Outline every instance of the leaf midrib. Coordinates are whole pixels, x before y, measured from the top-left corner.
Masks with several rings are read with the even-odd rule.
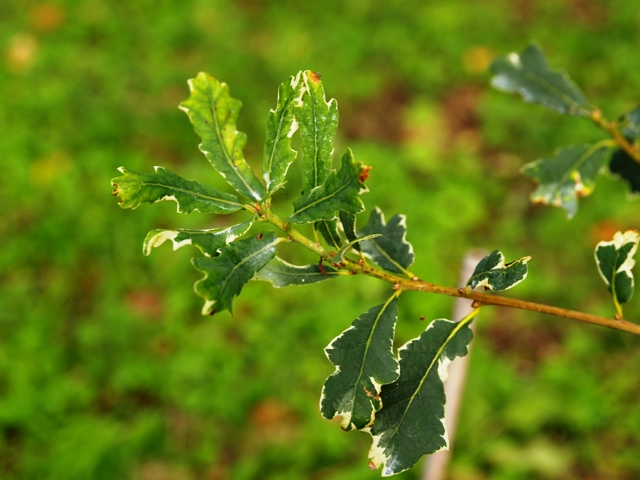
[[[167,188],[166,189],[179,192],[192,196],[228,204],[236,206],[242,209],[243,205],[242,204],[234,202],[220,198],[214,197],[196,192],[192,190],[187,190],[183,188],[173,186],[159,183],[141,182],[140,185],[141,185],[140,189],[146,186]]]

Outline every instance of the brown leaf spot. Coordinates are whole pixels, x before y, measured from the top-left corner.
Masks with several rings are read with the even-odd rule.
[[[308,73],[308,77],[313,83],[317,85],[321,83],[320,78],[321,75],[319,73],[315,73],[310,71]]]
[[[363,183],[369,178],[369,171],[370,171],[372,167],[370,166],[365,166],[359,176],[359,180],[362,184]]]

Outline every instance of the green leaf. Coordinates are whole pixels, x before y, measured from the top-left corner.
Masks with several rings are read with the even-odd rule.
[[[333,340],[324,350],[332,364],[336,366],[336,371],[324,382],[320,403],[321,414],[329,420],[338,415],[342,417],[341,425],[344,430],[363,429],[373,422],[375,413],[383,406],[379,396],[381,386],[395,381],[400,374],[398,362],[393,353],[392,346],[398,312],[396,296],[392,296],[386,303],[372,308],[355,320],[350,327]]]
[[[303,190],[305,194],[324,183],[332,170],[333,138],[336,132],[338,123],[338,108],[335,99],[326,102],[324,89],[318,75],[310,71],[306,71],[301,75],[303,95],[300,102],[296,102],[295,113],[296,120],[299,124],[303,155]]]
[[[531,258],[530,256],[524,257],[512,262],[505,264],[505,257],[500,251],[495,250],[479,262],[467,283],[470,288],[483,287],[487,290],[497,291],[503,291],[511,288],[521,282],[526,278],[528,272],[527,263]]]
[[[640,237],[640,232],[632,229],[623,233],[618,231],[614,236],[612,241],[598,243],[595,250],[595,257],[598,270],[614,299],[614,303],[619,304],[626,303],[632,297],[634,290],[634,278],[631,270],[635,264],[633,257],[636,253]]]
[[[189,229],[165,230],[159,229],[150,231],[147,235],[143,243],[143,253],[148,256],[151,252],[152,248],[162,245],[166,240],[170,240],[173,244],[173,251],[186,245],[192,245],[196,247],[206,256],[213,257],[218,255],[218,250],[246,233],[252,225],[252,220],[227,228],[201,230]]]
[[[216,313],[228,309],[232,314],[232,302],[234,297],[239,295],[244,285],[276,255],[275,245],[280,242],[282,238],[276,238],[274,232],[263,232],[254,237],[236,241],[222,248],[218,256],[210,258],[204,257],[191,259],[194,267],[205,274],[204,278],[196,282],[194,287],[197,294],[203,297],[206,301],[202,311],[203,315]]]
[[[164,168],[156,166],[154,174],[148,174],[131,171],[123,167],[118,169],[123,175],[110,180],[114,188],[113,194],[120,198],[120,207],[134,209],[144,203],[155,203],[167,200],[177,201],[177,212],[187,214],[193,212],[226,214],[240,210],[242,206],[234,195],[221,192],[213,188],[194,181],[184,179]]]
[[[284,287],[291,285],[305,285],[315,283],[339,276],[341,273],[333,267],[327,266],[323,266],[324,272],[320,269],[319,265],[296,266],[289,263],[276,256],[261,270],[256,273],[254,280],[266,281],[271,282],[273,286],[277,288]]]
[[[594,190],[596,183],[596,178],[601,172],[610,154],[610,147],[603,143],[592,145],[575,145],[563,148],[556,152],[553,157],[545,158],[529,163],[523,167],[523,172],[539,183],[538,187],[531,196],[531,201],[564,208],[569,218],[574,216],[578,208],[578,198],[590,195]]]
[[[229,184],[241,194],[258,201],[266,198],[266,190],[260,181],[253,173],[250,167],[244,158],[242,151],[246,143],[246,135],[237,130],[236,123],[239,111],[242,105],[240,101],[231,97],[226,83],[222,83],[208,74],[200,72],[195,79],[190,79],[188,83],[191,93],[189,98],[180,104],[180,108],[187,113],[196,133],[201,137],[202,141],[199,148],[213,166],[225,179]]]
[[[448,448],[448,439],[444,421],[445,413],[445,395],[443,382],[448,378],[447,366],[454,358],[466,355],[473,335],[468,322],[453,322],[442,318],[432,322],[422,334],[399,349],[400,377],[393,383],[382,387],[380,397],[383,407],[376,415],[370,430],[374,442],[368,455],[371,459],[370,466],[373,470],[384,463],[383,476],[390,476],[401,472],[413,466],[422,455],[429,454]]]
[[[310,223],[322,220],[332,220],[336,218],[341,210],[354,214],[364,211],[364,206],[359,195],[368,191],[360,176],[370,168],[359,162],[355,161],[351,150],[349,148],[342,158],[342,165],[339,172],[332,171],[323,184],[307,192],[300,198],[294,202],[294,214],[289,217],[290,222],[296,224]]]
[[[638,106],[633,109],[620,117],[618,123],[624,136],[631,140],[640,140],[640,106]]]
[[[631,194],[636,194],[640,193],[640,163],[637,162],[622,149],[616,149],[609,164],[609,171],[628,183],[630,188]]]
[[[356,215],[343,211],[339,211],[339,217],[342,227],[349,242],[353,242],[357,238],[356,229]],[[353,246],[357,251],[361,252],[361,247],[359,243],[355,243]]]
[[[370,234],[361,236],[341,247],[335,256],[333,260],[337,263],[344,261],[344,255],[353,247],[358,243],[373,239],[373,238],[377,238],[383,236],[380,234]]]
[[[337,222],[334,220],[322,220],[315,223],[314,226],[315,230],[320,233],[329,246],[331,248],[340,249],[342,242],[339,232],[337,228]]]
[[[299,72],[296,77],[291,77],[289,82],[282,83],[279,89],[276,108],[271,110],[268,118],[266,139],[263,156],[263,175],[269,195],[284,185],[287,170],[296,157],[297,152],[291,148],[291,138],[299,127],[294,115],[294,104],[305,91],[299,87],[303,72]]]
[[[374,234],[378,233],[382,235],[381,237],[361,243],[362,252],[374,262],[384,269],[394,272],[404,274],[408,273],[406,269],[413,263],[415,256],[412,245],[406,241],[406,216],[398,214],[393,216],[387,225],[383,212],[376,206],[371,213],[368,223],[362,230],[362,234]]]
[[[537,45],[532,44],[520,53],[513,52],[506,56],[496,59],[491,66],[491,70],[494,75],[491,82],[494,87],[503,91],[520,93],[526,102],[535,102],[563,114],[588,117],[593,111],[580,90],[564,71],[552,71],[549,67],[542,51]]]

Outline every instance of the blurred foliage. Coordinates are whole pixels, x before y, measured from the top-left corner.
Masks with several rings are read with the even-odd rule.
[[[150,257],[141,256],[141,241],[151,228],[210,227],[230,224],[229,218],[201,215],[179,216],[171,203],[124,212],[109,195],[109,182],[121,164],[142,172],[161,164],[181,175],[229,191],[197,149],[198,140],[177,104],[189,95],[185,80],[203,70],[229,83],[232,95],[245,103],[238,126],[250,136],[245,155],[259,165],[268,109],[274,106],[278,84],[302,68],[321,72],[328,96],[337,98],[341,114],[336,153],[352,146],[357,159],[373,166],[364,203],[407,216],[408,236],[418,254],[414,270],[429,281],[454,285],[464,251],[473,247],[500,248],[509,259],[532,254],[529,278],[513,294],[520,297],[611,316],[613,311],[595,268],[592,247],[619,229],[638,226],[639,203],[627,201],[622,185],[604,177],[570,223],[560,210],[529,205],[528,196],[535,186],[517,172],[522,165],[565,144],[603,138],[587,121],[564,118],[488,88],[487,65],[494,56],[522,48],[531,38],[543,45],[553,68],[565,67],[590,99],[611,118],[634,107],[640,87],[638,56],[640,9],[635,2],[595,0],[380,1],[138,0],[119,2],[104,0],[0,1],[0,205],[0,477],[4,479],[348,479],[379,478],[366,468],[367,435],[347,435],[321,417],[316,407],[323,379],[333,371],[321,349],[361,313],[385,297],[388,287],[368,278],[345,278],[312,287],[272,290],[268,284],[250,283],[235,305],[235,316],[200,317],[201,302],[190,286],[200,276],[187,261],[195,252],[160,248]],[[628,335],[529,313],[491,308],[480,317],[450,476],[456,480],[593,478],[632,479],[640,477],[639,341]],[[419,334],[425,327],[418,317],[448,317],[452,307],[450,298],[403,294],[397,337],[399,344]],[[630,319],[640,319],[640,302],[635,298],[624,311]],[[289,177],[288,192],[299,190],[295,165]],[[315,261],[292,248],[288,259]],[[398,478],[419,478],[418,468]]]

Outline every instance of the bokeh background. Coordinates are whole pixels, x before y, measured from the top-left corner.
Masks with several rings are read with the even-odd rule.
[[[229,83],[232,95],[245,103],[238,126],[250,136],[245,154],[258,168],[268,110],[274,106],[278,84],[302,68],[321,72],[327,95],[338,99],[341,120],[336,141],[337,156],[349,145],[358,159],[372,166],[366,206],[378,205],[388,214],[407,213],[408,237],[418,254],[413,270],[429,281],[455,286],[463,254],[470,248],[502,249],[509,260],[532,254],[529,279],[509,293],[518,297],[611,316],[614,310],[593,264],[593,245],[619,229],[639,226],[640,203],[628,200],[626,185],[604,176],[571,222],[559,209],[531,205],[527,199],[535,186],[518,172],[521,166],[565,144],[599,140],[604,136],[586,120],[563,117],[489,88],[486,68],[492,59],[536,40],[544,47],[552,66],[566,68],[591,101],[612,118],[636,106],[640,89],[640,6],[621,0],[278,1],[232,0],[1,0],[0,17],[0,479],[130,480],[373,479],[380,475],[367,469],[368,435],[341,432],[338,424],[321,419],[317,406],[322,383],[333,370],[323,353],[324,346],[362,312],[386,298],[388,287],[368,278],[343,278],[312,287],[273,290],[269,284],[250,283],[235,303],[235,316],[202,317],[192,285],[199,277],[188,261],[197,252],[163,246],[144,258],[140,244],[149,229],[222,226],[244,217],[181,216],[169,202],[128,211],[118,208],[109,183],[119,165],[144,172],[160,164],[187,178],[229,189],[197,149],[198,139],[177,104],[189,95],[185,80],[204,70]],[[479,320],[449,478],[457,480],[575,479],[640,479],[640,342],[630,335],[527,312],[486,308]],[[410,293],[401,296],[397,344],[402,344],[426,328],[419,318],[449,317],[453,303],[450,298]],[[287,192],[276,199],[277,208],[287,212],[299,189],[293,167]],[[640,319],[640,299],[626,307],[627,318]],[[317,261],[292,248],[288,258],[301,262]],[[420,466],[397,478],[419,479]]]

